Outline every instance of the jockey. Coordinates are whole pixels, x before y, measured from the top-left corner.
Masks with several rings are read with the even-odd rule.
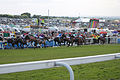
[[[57,37],[61,37],[63,35],[59,34],[58,33]]]
[[[0,40],[4,39],[2,38],[4,37],[0,36]]]
[[[99,34],[98,36],[97,34],[97,38],[100,38]]]
[[[38,38],[38,34],[37,33],[33,36],[37,38]]]
[[[43,39],[43,36],[39,36],[40,39]]]
[[[77,34],[74,33],[73,35],[75,38]]]
[[[22,33],[21,38],[24,39],[24,35]]]
[[[63,32],[62,37],[66,37],[65,32],[64,34]]]
[[[37,38],[37,35],[35,33],[34,37]]]
[[[11,36],[12,39],[15,39],[13,38],[15,37]]]
[[[82,37],[83,35],[82,34],[78,36],[81,38],[84,38]]]
[[[58,34],[56,37],[60,37]]]
[[[60,38],[62,35],[60,32],[59,34]]]
[[[68,35],[65,37],[70,38],[70,36]]]
[[[103,37],[103,34],[100,34],[100,37]]]
[[[44,37],[44,34],[40,34],[41,37]]]

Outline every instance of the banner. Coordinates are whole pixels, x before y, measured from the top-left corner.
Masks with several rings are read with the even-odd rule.
[[[89,28],[97,28],[99,24],[99,20],[97,19],[90,19]]]

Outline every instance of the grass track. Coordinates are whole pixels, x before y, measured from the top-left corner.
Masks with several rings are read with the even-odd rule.
[[[107,54],[114,53],[120,53],[120,44],[114,44],[110,45],[88,45],[80,47],[59,47],[55,48],[37,49],[27,49],[19,50],[21,49],[13,50],[0,50],[0,64],[11,63],[18,62],[43,60],[54,59],[61,58],[78,57],[84,56],[97,55]],[[102,62],[92,63],[88,64],[84,64],[72,66],[73,70],[75,74],[75,80],[120,80],[120,59],[116,60],[114,60]],[[58,68],[44,69],[40,70],[28,71],[15,73],[5,74],[1,74],[0,76],[0,80],[69,80],[69,74],[65,67],[60,67]]]
[[[97,55],[107,54],[114,53],[120,53],[120,44],[113,44],[111,45],[87,45],[80,47],[60,47],[50,48],[46,48],[38,49],[40,48],[33,50],[35,49],[23,49],[7,50],[0,50],[0,64],[14,63],[21,62],[36,61],[42,60],[57,59],[65,58],[78,57],[86,56]]]
[[[75,80],[120,80],[120,59],[116,60],[112,60],[110,61],[100,62],[94,63],[84,64],[73,66],[72,65],[73,72],[74,70]],[[69,80],[69,74],[67,70],[65,69],[67,68],[61,67],[57,68],[52,68],[48,69],[36,70],[32,71],[20,72],[16,73],[4,74],[0,75],[0,80]]]

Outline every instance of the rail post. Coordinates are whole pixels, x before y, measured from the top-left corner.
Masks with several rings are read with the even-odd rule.
[[[55,66],[62,66],[66,67],[70,74],[70,80],[74,80],[74,73],[71,67],[67,64],[63,62],[55,62]]]

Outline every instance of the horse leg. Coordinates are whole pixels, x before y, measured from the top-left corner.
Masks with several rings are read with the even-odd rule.
[[[105,40],[103,40],[103,44],[105,44]]]
[[[19,43],[16,44],[18,49],[19,47],[20,49]]]
[[[64,39],[64,45],[65,47],[65,42],[66,42]]]
[[[46,48],[46,44],[44,42],[44,48]]]
[[[71,42],[69,42],[69,47],[71,44]]]
[[[61,44],[62,43],[58,42],[58,45],[61,46]]]
[[[67,45],[68,47],[69,43],[67,40]]]
[[[82,44],[81,41],[78,41],[78,46],[80,46]]]
[[[55,46],[59,45],[57,43],[59,42],[55,41]]]
[[[13,48],[9,45],[13,43],[8,43],[8,45],[10,48],[11,49]]]
[[[30,42],[32,48],[33,47],[34,47],[33,41]]]
[[[70,46],[70,42],[68,42],[68,48]]]
[[[86,45],[86,38],[84,41],[84,45]]]
[[[101,42],[102,46],[103,44],[103,39]]]
[[[41,43],[39,43],[39,48],[41,48]]]
[[[73,42],[71,42],[71,46],[73,46]]]
[[[12,49],[14,49],[14,43],[12,43]]]
[[[79,46],[79,42],[80,42],[78,38],[76,41],[77,42],[77,46]]]
[[[28,45],[27,42],[23,45],[27,45],[26,46],[28,49]]]
[[[19,48],[22,49],[22,43],[20,41],[19,46]]]
[[[79,42],[77,42],[77,46],[79,46]]]
[[[54,45],[52,46],[56,46],[56,40],[54,38],[53,42],[54,40]]]
[[[21,48],[24,49],[24,43],[22,41],[21,46]]]
[[[34,49],[37,48],[37,43],[35,41],[34,48]]]
[[[8,41],[7,44],[11,49],[10,44]]]
[[[20,43],[18,43],[17,46],[19,46],[20,50],[22,48],[22,44]]]

